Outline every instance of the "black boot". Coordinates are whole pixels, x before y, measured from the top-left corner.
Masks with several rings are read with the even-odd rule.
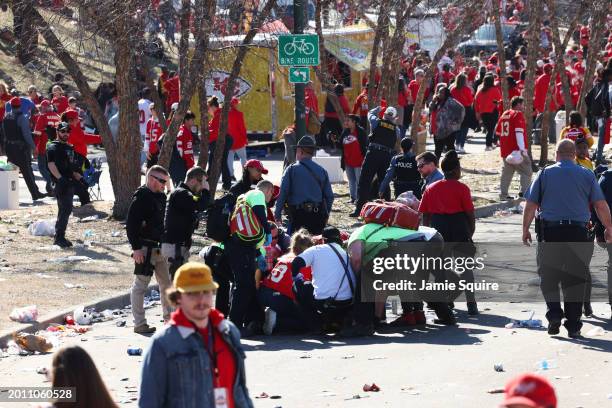
[[[65,249],[73,246],[73,244],[63,236],[58,236],[60,237],[56,237],[54,241],[54,245],[56,245],[60,247]]]
[[[590,302],[585,302],[583,306],[584,313],[585,317],[592,317],[593,315],[593,310]]]

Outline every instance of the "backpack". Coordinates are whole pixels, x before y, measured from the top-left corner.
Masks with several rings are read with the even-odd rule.
[[[14,112],[6,115],[2,123],[6,143],[12,143],[10,144],[21,143],[26,143],[21,133],[17,120],[21,113],[15,115]]]
[[[209,208],[207,214],[206,235],[210,238],[218,242],[222,242],[230,237],[230,218],[233,212],[236,202],[236,196],[230,193],[229,193],[215,200]]]
[[[251,206],[246,201],[245,195],[241,195],[237,200],[233,213],[230,220],[230,231],[231,235],[235,236],[243,242],[246,243],[256,244],[264,238],[265,232],[261,223],[255,214]]]
[[[365,223],[373,223],[386,226],[393,226],[413,230],[418,230],[419,222],[419,213],[407,205],[396,202],[387,202],[380,200],[366,203],[361,210],[360,217],[363,218]]]

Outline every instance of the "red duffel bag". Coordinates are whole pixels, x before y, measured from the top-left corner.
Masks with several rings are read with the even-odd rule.
[[[414,230],[418,230],[419,222],[419,213],[407,205],[396,202],[387,202],[380,199],[375,201],[366,203],[362,208],[359,216],[367,223],[373,223],[382,225],[399,227]]]

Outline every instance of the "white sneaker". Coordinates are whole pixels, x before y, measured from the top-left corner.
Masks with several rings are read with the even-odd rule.
[[[464,148],[463,147],[459,147],[458,149],[458,153],[461,154],[465,154],[466,152]]]
[[[491,151],[495,149],[491,146],[487,146],[485,149],[485,151]]]
[[[263,331],[265,335],[272,335],[273,332],[276,325],[277,318],[277,314],[274,310],[269,307],[265,309],[265,320],[263,326]]]

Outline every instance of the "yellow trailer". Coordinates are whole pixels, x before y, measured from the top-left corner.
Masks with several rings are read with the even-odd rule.
[[[278,34],[268,33],[258,33],[249,47],[241,69],[234,95],[240,98],[241,102],[238,109],[244,112],[247,130],[251,138],[262,140],[278,140],[284,128],[294,121],[294,86],[288,82],[288,68],[278,66],[277,43]],[[351,104],[361,91],[362,79],[369,67],[371,45],[373,41],[373,31],[366,26],[357,25],[335,29],[324,30],[325,47],[333,62],[337,61],[339,74],[337,80],[345,85],[345,94]],[[242,43],[243,36],[220,37],[211,43],[211,69],[206,80],[207,96],[216,95],[222,103],[230,71],[237,52],[235,45]],[[320,114],[324,112],[325,95],[312,68],[310,76],[319,100]],[[199,119],[197,93],[190,105]]]

